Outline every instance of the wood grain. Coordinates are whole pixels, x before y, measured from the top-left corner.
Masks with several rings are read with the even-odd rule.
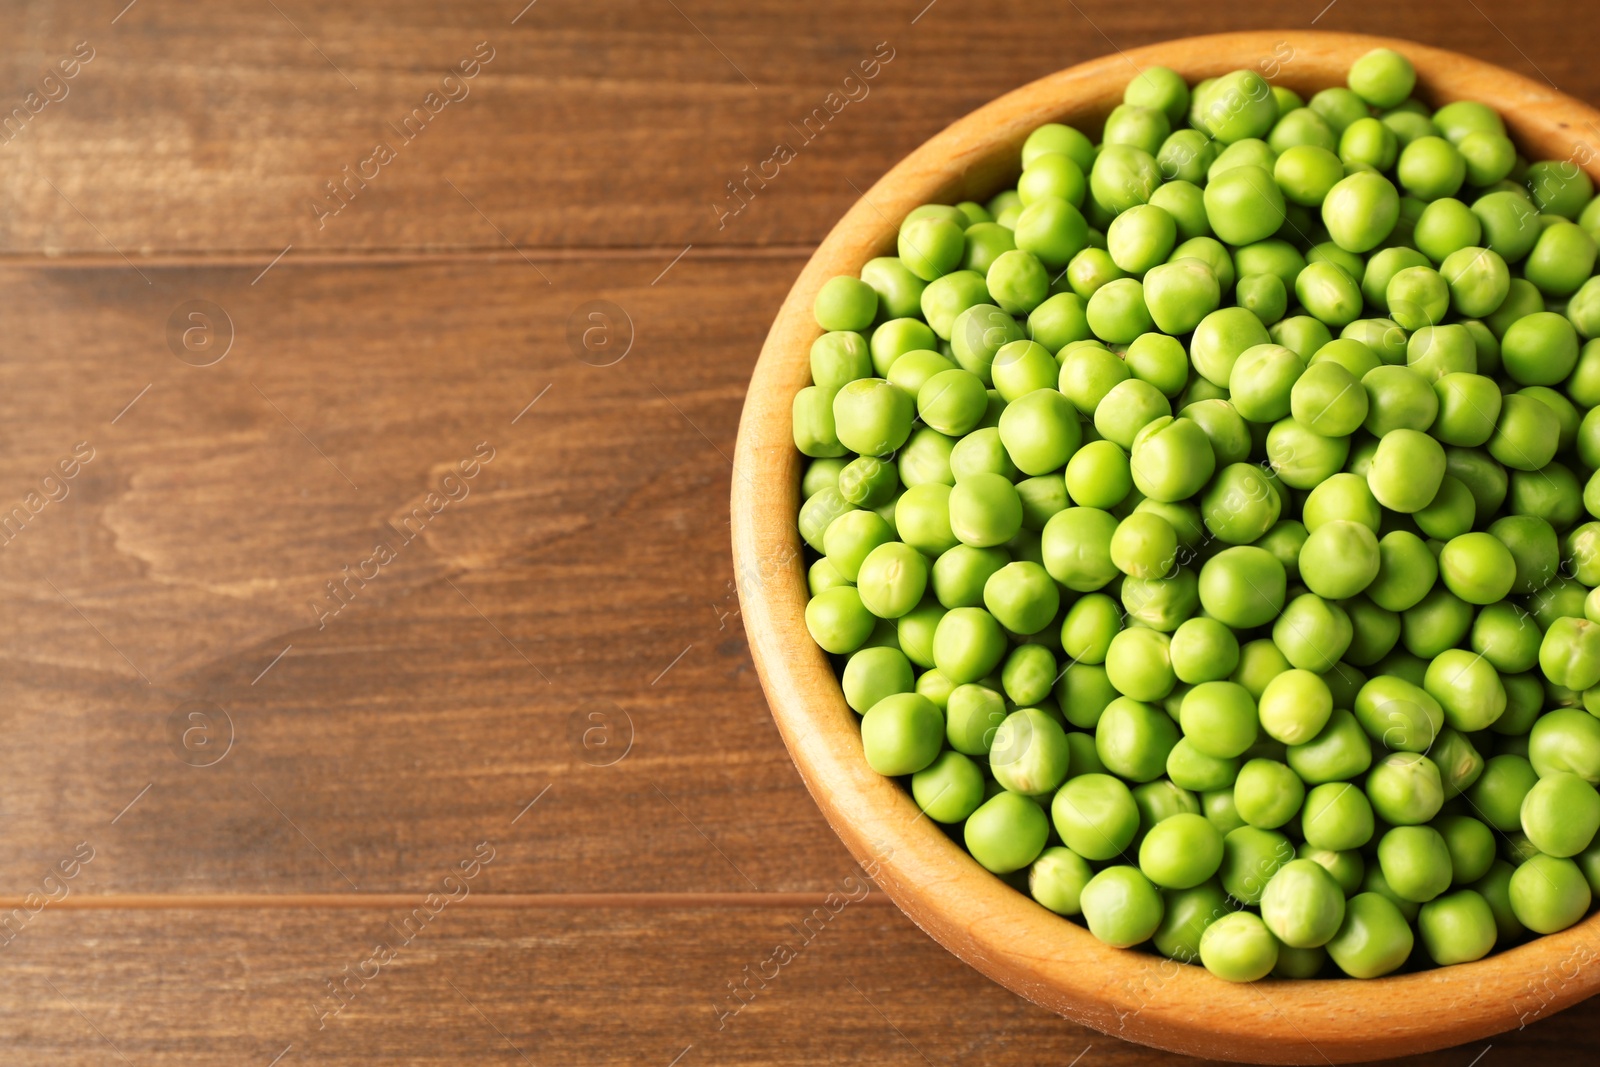
[[[871,1063],[894,1067],[981,1063],[1004,1067],[1079,1063],[1081,1067],[1171,1067],[1195,1061],[1116,1040],[1068,1022],[1002,990],[928,940],[895,908],[870,907],[848,903],[825,922],[799,907],[545,910],[446,907],[406,945],[395,931],[407,910],[58,911],[46,910],[5,948],[6,996],[0,1003],[8,1057],[16,1062],[95,1065],[131,1063],[268,1065],[351,1063],[668,1066],[757,1065]],[[1582,1005],[1522,1031],[1496,1038],[1485,1062],[1549,1061],[1590,1045],[1600,1008]],[[349,978],[348,1006],[323,1021],[338,1002],[324,998],[327,980],[345,981],[381,942],[397,953],[366,985]],[[1414,1067],[1464,1067],[1486,1048],[1483,1042],[1404,1061]],[[780,945],[793,954],[781,967],[770,961]],[[745,983],[738,1012],[729,985]]]
[[[654,288],[665,259],[547,264],[550,286],[524,263],[315,269],[282,263],[252,288],[253,269],[147,270],[152,286],[130,269],[0,271],[8,300],[0,309],[0,386],[17,416],[0,426],[0,500],[9,509],[79,440],[97,450],[79,475],[0,551],[0,764],[9,768],[0,892],[21,892],[73,842],[88,838],[105,854],[86,874],[90,893],[401,891],[550,790],[520,822],[493,877],[497,892],[818,890],[848,859],[799,786],[753,680],[733,590],[725,507],[737,408],[762,330],[798,261],[683,260]],[[233,350],[215,367],[189,367],[166,348],[171,308],[200,297],[225,307],[236,327]],[[568,346],[565,323],[573,307],[602,297],[631,313],[637,339],[623,361],[605,368],[582,363]],[[215,767],[180,760],[173,714],[193,700],[225,708],[238,740]],[[487,440],[496,456],[407,546],[395,530],[457,462]],[[381,539],[399,556],[320,629],[311,601],[331,610],[325,584],[357,568]],[[628,753],[583,746],[592,707]]]
[[[424,0],[385,4],[380,19],[361,6],[290,1],[238,5],[142,0],[111,24],[106,3],[77,1],[27,9],[4,50],[4,115],[78,41],[89,41],[97,56],[11,141],[0,139],[0,251],[71,254],[252,252],[260,267],[292,243],[291,256],[330,250],[658,247],[813,244],[887,167],[940,129],[991,98],[1062,67],[1164,39],[1221,28],[1212,11],[1173,12],[1169,5],[1027,2],[1007,6],[1004,18],[978,0],[726,5],[638,0],[535,4],[511,24],[526,0],[480,0],[443,6]],[[1265,0],[1226,13],[1235,28],[1342,29],[1412,38],[1507,65],[1584,98],[1600,98],[1600,72],[1589,60],[1597,27],[1557,0],[1477,0],[1445,15],[1429,5]],[[408,142],[393,129],[480,40],[496,51],[458,103],[447,104]],[[310,208],[383,140],[396,157],[351,191],[339,215],[322,219]],[[798,154],[770,183],[750,185],[747,207],[727,220],[729,182],[744,183],[782,141]],[[858,89],[843,79],[884,41],[896,57]],[[801,126],[835,91],[859,96],[827,121]]]
[[[1191,82],[1243,67],[1281,62],[1281,81],[1301,91],[1336,82],[1357,58],[1376,47],[1403,48],[1417,69],[1419,90],[1436,105],[1465,97],[1485,101],[1506,116],[1508,130],[1530,153],[1582,160],[1593,177],[1600,163],[1578,151],[1578,138],[1600,128],[1600,112],[1547,86],[1463,56],[1391,39],[1336,33],[1229,33],[1172,42],[1070,68],[1013,91],[961,120],[903,160],[852,208],[813,255],[783,304],[756,366],[741,423],[736,464],[751,475],[733,482],[734,556],[752,653],[779,727],[818,804],[858,860],[881,859],[885,889],[922,927],[990,977],[1076,1021],[1163,1048],[1245,1062],[1358,1062],[1495,1034],[1518,1025],[1524,1000],[1545,995],[1536,976],[1556,971],[1565,977],[1548,989],[1549,1004],[1562,1008],[1600,990],[1600,972],[1581,966],[1600,953],[1600,914],[1561,932],[1469,964],[1396,975],[1370,982],[1326,980],[1275,983],[1270,996],[1255,985],[1223,981],[1205,970],[1107,946],[1079,925],[1066,923],[981,868],[957,843],[926,819],[900,782],[874,774],[861,754],[861,733],[826,654],[811,639],[805,617],[807,592],[797,528],[800,457],[794,446],[790,401],[809,378],[808,352],[819,331],[812,309],[823,282],[893,248],[897,223],[917,205],[987,197],[1017,172],[1016,156],[1028,132],[1052,120],[1092,129],[1122,97],[1125,63],[1169,66]]]

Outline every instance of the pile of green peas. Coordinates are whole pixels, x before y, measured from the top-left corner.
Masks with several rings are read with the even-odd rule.
[[[1468,101],[1431,109],[1413,97],[1415,71],[1400,53],[1376,49],[1309,101],[1247,69],[1189,86],[1171,69],[1144,69],[1106,120],[1099,144],[1067,125],[1043,125],[1024,142],[1018,184],[984,204],[924,205],[904,218],[896,251],[820,288],[809,385],[793,399],[794,442],[806,458],[798,529],[811,554],[806,622],[817,644],[836,659],[869,766],[906,782],[918,806],[993,873],[1113,946],[1144,946],[1232,981],[1390,972],[1466,962],[1581,920],[1600,879],[1600,279],[1594,275],[1600,207],[1589,178],[1573,161],[1524,161],[1493,109]]]

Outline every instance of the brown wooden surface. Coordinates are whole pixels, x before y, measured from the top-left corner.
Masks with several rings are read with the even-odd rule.
[[[1393,34],[1461,50],[1600,101],[1593,15],[1552,3],[1260,3],[1240,12],[1134,4],[846,4],[592,3],[480,4],[98,2],[1,6],[0,115],[21,104],[47,68],[87,40],[96,56],[12,141],[0,134],[0,504],[9,511],[81,440],[96,456],[0,553],[1,894],[21,899],[83,840],[96,856],[4,950],[4,1063],[269,1063],[397,1062],[662,1063],[774,1063],[1071,1062],[1174,1063],[1178,1058],[1103,1038],[1017,999],[950,956],[875,895],[849,907],[718,1038],[711,1005],[853,869],[794,772],[756,684],[732,594],[726,504],[737,415],[757,348],[806,254],[858,195],[906,152],[970,109],[1033,78],[1091,57],[1182,34],[1279,25]],[[323,979],[337,974],[482,840],[496,842],[495,863],[324,1032],[311,1009]],[[464,101],[451,104],[321,231],[307,203],[484,39],[497,50]],[[483,440],[496,458],[325,628],[306,605]],[[717,229],[725,182],[757,163],[882,40],[896,58],[741,214]],[[214,367],[187,366],[168,349],[168,317],[192,299],[221,305],[234,322],[234,347]],[[568,345],[568,316],[598,298],[630,314],[637,340],[621,363],[591,367]],[[1496,1039],[1488,1056],[1595,1054],[1592,1006]],[[193,701],[227,709],[236,742],[215,766],[188,766],[171,715]],[[633,745],[621,761],[583,741],[582,712],[600,710]],[[1479,1044],[1418,1062],[1467,1065]]]

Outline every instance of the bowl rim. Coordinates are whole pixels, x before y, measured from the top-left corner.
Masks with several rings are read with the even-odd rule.
[[[1349,1062],[1436,1049],[1511,1029],[1568,1006],[1600,989],[1600,968],[1581,966],[1600,957],[1600,915],[1477,962],[1372,980],[1326,979],[1232,985],[1195,966],[1112,948],[987,872],[920,812],[903,786],[870,770],[862,755],[856,715],[846,706],[834,670],[805,627],[806,580],[796,524],[801,457],[792,443],[791,399],[809,380],[808,346],[821,333],[810,313],[817,289],[834,274],[855,272],[873,255],[892,254],[895,221],[918,204],[987,197],[1017,173],[1017,150],[1028,132],[1046,121],[1084,121],[1091,129],[1120,99],[1130,66],[1169,65],[1192,83],[1246,65],[1275,66],[1273,84],[1311,91],[1339,83],[1351,60],[1376,46],[1402,50],[1418,71],[1417,92],[1435,106],[1461,98],[1479,99],[1501,111],[1513,140],[1533,158],[1569,159],[1596,176],[1600,157],[1581,137],[1585,129],[1600,137],[1600,112],[1548,86],[1480,60],[1399,39],[1322,31],[1266,30],[1184,38],[1115,53],[1041,78],[984,105],[932,137],[886,173],[854,204],[812,255],[782,305],[755,366],[741,419],[733,466],[731,512],[734,568],[751,654],[783,739],[806,785],[843,843],[909,917],[954,954],[1014,992],[1103,1033],[1180,1052],[1254,1062]]]

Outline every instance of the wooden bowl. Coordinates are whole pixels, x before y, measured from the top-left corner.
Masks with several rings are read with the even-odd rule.
[[[1305,95],[1343,82],[1349,63],[1373,47],[1390,46],[1408,55],[1418,71],[1417,94],[1436,106],[1462,97],[1484,101],[1504,114],[1510,133],[1528,158],[1571,159],[1600,175],[1586,137],[1600,137],[1600,113],[1535,81],[1467,57],[1403,41],[1348,34],[1288,30],[1222,34],[1163,43],[1079,65],[1024,86],[949,126],[888,172],[841,220],[810,259],[780,310],[754,371],[741,422],[732,481],[732,541],[739,591],[750,647],[775,718],[807,787],[846,846],[912,920],[964,961],[1024,997],[1107,1034],[1197,1056],[1266,1063],[1352,1062],[1438,1049],[1518,1027],[1587,997],[1600,983],[1600,939],[1600,916],[1478,962],[1375,980],[1270,981],[1248,985],[1227,984],[1200,968],[1103,945],[1084,929],[1047,911],[982,868],[919,811],[902,785],[873,773],[863,758],[857,718],[847,707],[829,660],[810,638],[802,615],[808,596],[796,524],[801,457],[792,444],[791,400],[809,381],[808,348],[820,332],[811,315],[814,296],[825,281],[894,250],[898,220],[920,203],[984,200],[1016,180],[1021,142],[1039,124],[1060,120],[1096,133],[1136,67],[1165,64],[1191,82],[1247,66]]]

